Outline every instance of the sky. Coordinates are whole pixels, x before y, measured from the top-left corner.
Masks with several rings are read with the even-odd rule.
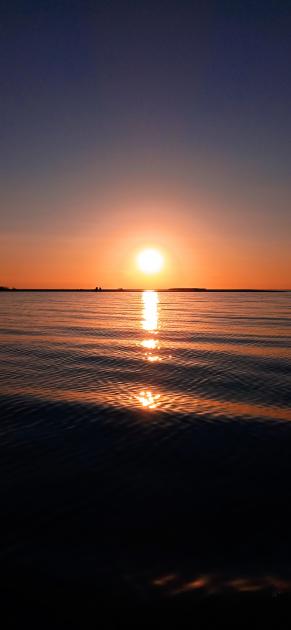
[[[206,1],[166,0],[66,0],[0,0],[0,285],[35,288],[136,287],[154,288],[181,287],[291,289],[291,141],[291,0],[235,0]],[[155,247],[165,256],[164,270],[155,277],[146,277],[137,269],[136,258],[140,249]]]

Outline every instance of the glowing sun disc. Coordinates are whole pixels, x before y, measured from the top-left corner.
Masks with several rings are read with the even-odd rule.
[[[162,269],[164,262],[163,256],[158,250],[152,249],[145,249],[139,253],[137,260],[139,268],[143,273],[148,274],[158,273]]]

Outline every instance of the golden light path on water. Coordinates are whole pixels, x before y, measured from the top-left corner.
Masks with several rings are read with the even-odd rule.
[[[146,331],[151,332],[157,335],[158,325],[158,306],[159,300],[157,292],[152,290],[144,291],[142,295],[143,306],[142,317],[142,328]]]
[[[141,342],[142,347],[150,351],[145,353],[145,359],[150,362],[161,361],[161,357],[156,353],[151,352],[151,350],[159,350],[159,341],[157,337],[159,325],[159,316],[158,307],[159,299],[156,291],[144,291],[142,295],[143,306],[142,317],[142,329],[151,335]]]
[[[142,298],[142,315],[141,328],[150,335],[146,338],[142,340],[141,345],[146,351],[144,355],[145,360],[151,363],[155,363],[162,360],[159,354],[153,352],[151,351],[159,349],[159,341],[157,337],[159,325],[159,312],[158,308],[159,300],[157,292],[152,290],[143,291]],[[147,389],[143,389],[135,398],[142,407],[151,410],[156,409],[159,405],[160,394],[155,394],[151,391]]]

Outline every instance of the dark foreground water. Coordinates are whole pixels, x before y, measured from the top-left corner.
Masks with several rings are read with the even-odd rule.
[[[189,610],[192,620],[207,600],[214,611],[218,598],[231,603],[238,597],[269,597],[271,602],[288,597],[291,589],[291,294],[179,294],[147,292],[142,294],[10,293],[0,295],[0,414],[1,596],[10,610],[34,609],[40,613],[61,604],[64,614],[74,616],[76,608],[96,619],[101,609],[110,621],[114,611],[120,617],[130,610]]]

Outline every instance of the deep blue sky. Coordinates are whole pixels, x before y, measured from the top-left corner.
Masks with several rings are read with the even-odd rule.
[[[1,76],[0,125],[1,163],[1,221],[6,254],[31,233],[38,240],[47,232],[60,235],[65,226],[70,230],[98,227],[98,238],[115,223],[117,210],[104,209],[99,197],[110,194],[128,201],[128,214],[134,198],[134,219],[153,195],[166,202],[166,190],[181,200],[181,224],[191,232],[196,212],[197,224],[202,224],[197,203],[204,199],[208,214],[205,229],[220,223],[231,226],[230,238],[242,230],[246,251],[256,233],[260,244],[265,231],[269,246],[273,237],[286,254],[278,269],[279,275],[288,258],[288,230],[290,226],[291,106],[291,2],[235,0],[211,2],[161,1],[45,1],[5,2],[0,3],[0,54]],[[17,283],[17,269],[9,269],[9,257],[3,255],[4,278]],[[69,204],[78,192],[82,200],[76,208]],[[34,261],[31,245],[22,241],[22,251],[27,247]]]

